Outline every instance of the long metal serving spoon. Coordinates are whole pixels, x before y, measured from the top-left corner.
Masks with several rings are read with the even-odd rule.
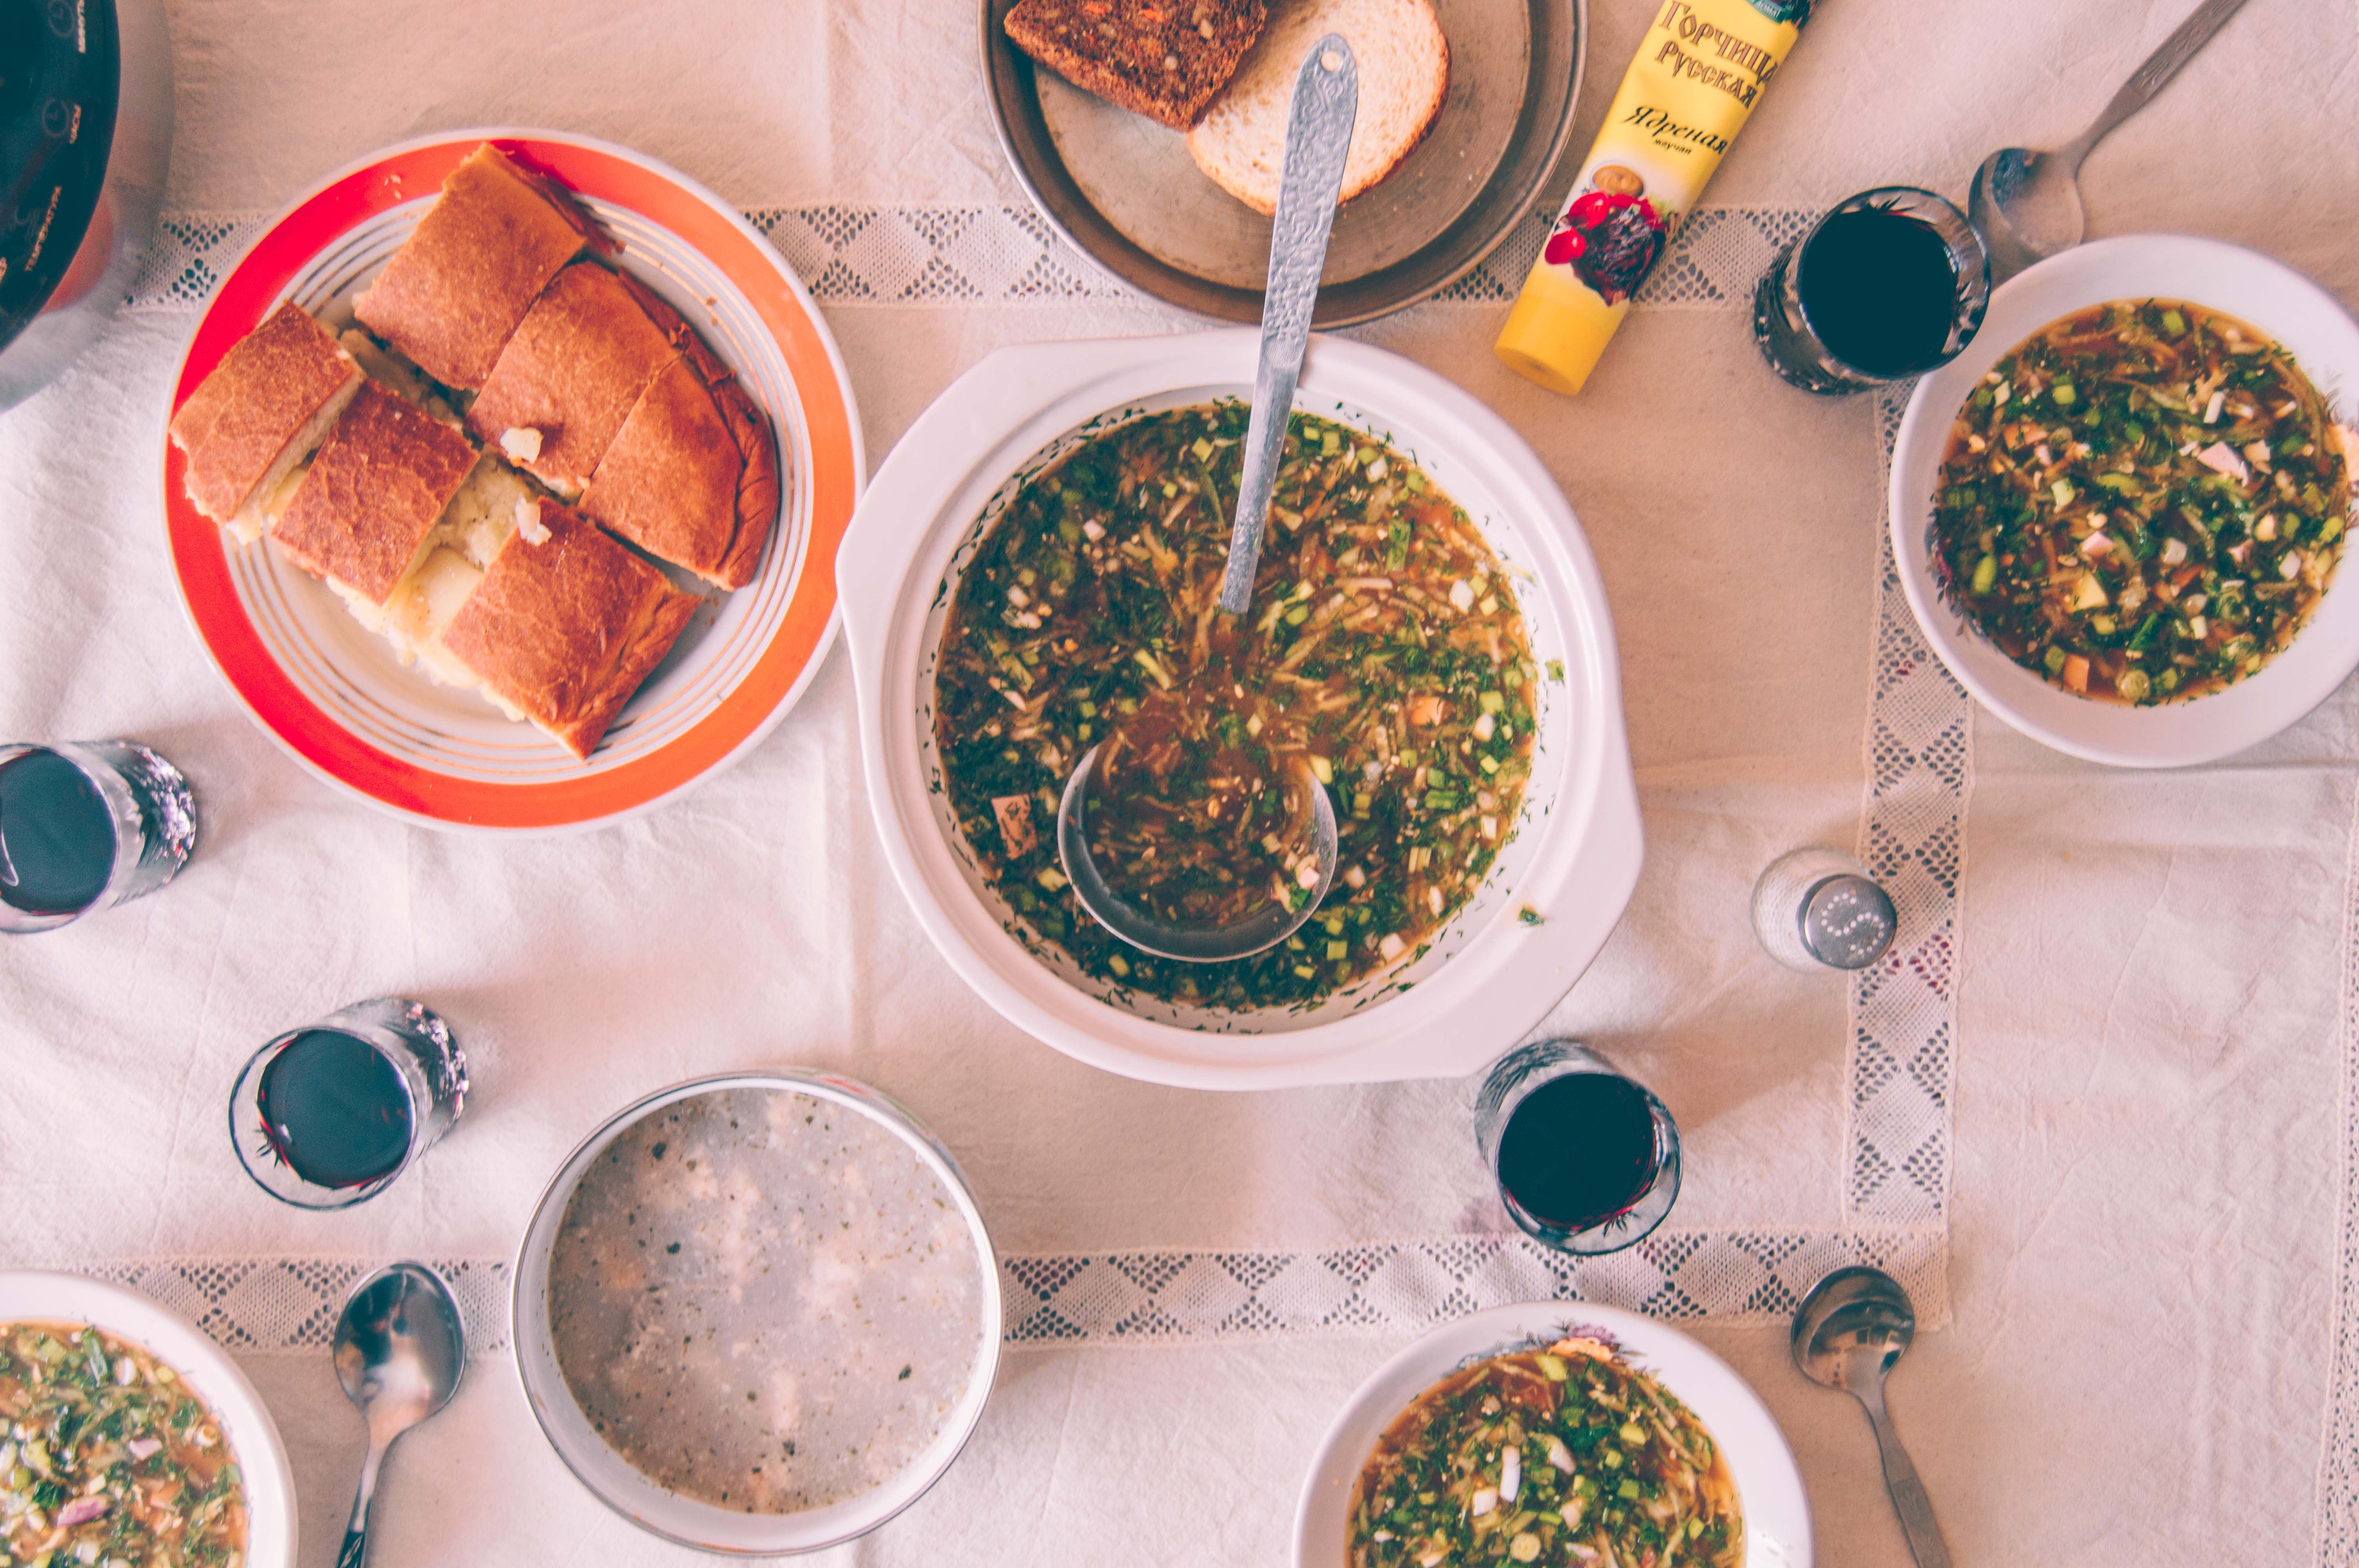
[[[1250,605],[1273,488],[1302,364],[1357,105],[1356,61],[1343,36],[1331,33],[1318,41],[1300,66],[1292,100],[1265,298],[1257,369],[1230,546],[1217,608],[1234,622]],[[1091,855],[1084,828],[1103,741],[1081,757],[1061,795],[1057,827],[1058,851],[1064,871],[1084,908],[1113,935],[1145,951],[1186,961],[1212,962],[1244,957],[1277,945],[1310,917],[1333,882],[1339,838],[1332,801],[1305,762],[1299,763],[1295,787],[1307,792],[1316,881],[1298,909],[1275,906],[1228,925],[1201,929],[1164,923],[1123,899],[1105,881]]]
[[[1793,1323],[1790,1346],[1795,1364],[1810,1380],[1851,1393],[1865,1409],[1877,1440],[1888,1491],[1918,1568],[1951,1568],[1951,1560],[1927,1493],[1890,1423],[1884,1399],[1884,1380],[1912,1342],[1915,1322],[1913,1304],[1903,1287],[1888,1274],[1870,1267],[1849,1267],[1833,1271],[1819,1281],[1800,1304]]]
[[[368,1517],[382,1461],[394,1441],[411,1427],[438,1412],[456,1391],[464,1368],[464,1339],[458,1307],[447,1285],[432,1270],[416,1262],[390,1264],[360,1282],[347,1299],[334,1336],[333,1358],[339,1382],[366,1421],[369,1442],[352,1515],[337,1560],[337,1568],[361,1568],[365,1560]]]
[[[2076,179],[2079,167],[2097,142],[2145,106],[2244,4],[2245,0],[2207,0],[2136,70],[2095,121],[2076,140],[2051,153],[2010,146],[1994,153],[1976,169],[1970,193],[1969,218],[1985,240],[1995,285],[2040,260],[2082,243],[2085,222]]]

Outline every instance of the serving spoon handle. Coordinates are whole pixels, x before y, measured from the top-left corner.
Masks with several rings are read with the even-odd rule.
[[[1933,1511],[1929,1495],[1890,1422],[1879,1381],[1854,1390],[1867,1414],[1877,1442],[1887,1489],[1917,1568],[1953,1568],[1949,1550]]]
[[[2244,4],[2246,0],[2209,0],[2196,10],[2131,75],[2090,127],[2059,153],[2069,171],[2074,171],[2096,143],[2149,103]]]
[[[363,1465],[353,1509],[336,1562],[336,1568],[363,1568],[366,1555],[366,1541],[370,1509],[379,1473],[389,1442],[379,1440],[373,1434]]]
[[[1258,362],[1227,564],[1218,601],[1221,611],[1242,616],[1250,603],[1272,492],[1301,368],[1356,111],[1356,62],[1344,37],[1331,32],[1312,48],[1299,70],[1292,100],[1264,301]]]

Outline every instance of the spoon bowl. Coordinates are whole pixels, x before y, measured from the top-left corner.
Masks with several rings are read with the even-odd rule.
[[[1822,1279],[1799,1308],[1791,1331],[1791,1351],[1798,1368],[1813,1381],[1856,1395],[1864,1388],[1876,1390],[1913,1341],[1916,1314],[1905,1290],[1889,1275],[1871,1267],[1840,1269]]]
[[[1983,236],[1990,259],[1994,283],[2016,275],[2042,259],[2080,243],[2085,235],[2085,217],[2076,180],[2080,159],[2072,151],[2045,152],[2008,146],[1988,156],[1973,175],[1968,207],[1970,220]]]
[[[458,1306],[446,1282],[422,1263],[393,1263],[360,1281],[347,1298],[335,1332],[332,1353],[339,1383],[365,1421],[370,1440],[352,1517],[337,1562],[337,1568],[360,1568],[365,1558],[368,1515],[381,1464],[390,1444],[411,1427],[439,1412],[455,1393],[464,1368],[464,1336]]]
[[[1295,786],[1304,792],[1317,881],[1307,888],[1308,897],[1291,907],[1273,904],[1226,925],[1201,927],[1170,924],[1125,900],[1103,878],[1090,850],[1087,835],[1091,792],[1103,743],[1084,753],[1063,790],[1057,819],[1057,847],[1060,862],[1077,897],[1092,916],[1116,936],[1147,953],[1188,962],[1223,962],[1248,957],[1283,942],[1312,916],[1332,885],[1339,857],[1339,834],[1332,800],[1305,761],[1297,759]]]
[[[2038,261],[2081,243],[2086,229],[2077,182],[2078,169],[2095,144],[2149,102],[2246,0],[2205,0],[2136,70],[2087,130],[2062,149],[2049,153],[2010,146],[1994,153],[1976,169],[1970,194],[1968,217],[1984,236],[1991,265],[1991,281],[1995,286]]]

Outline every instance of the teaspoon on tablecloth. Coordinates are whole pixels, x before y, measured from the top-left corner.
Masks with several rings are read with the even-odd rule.
[[[2046,257],[2082,243],[2085,222],[2076,181],[2079,166],[2097,142],[2147,104],[2245,1],[2207,0],[2141,65],[2083,134],[2060,150],[2042,152],[2010,146],[1991,154],[1976,170],[1970,192],[1969,217],[1985,241],[1994,285]]]
[[[1820,1281],[1800,1304],[1793,1323],[1790,1346],[1796,1367],[1815,1382],[1851,1393],[1865,1409],[1877,1440],[1888,1491],[1918,1568],[1951,1568],[1951,1560],[1925,1489],[1890,1423],[1884,1399],[1884,1380],[1912,1342],[1915,1324],[1913,1305],[1904,1288],[1888,1274],[1868,1266],[1839,1269]]]
[[[1298,76],[1291,105],[1265,297],[1257,368],[1229,553],[1218,602],[1221,617],[1232,623],[1249,607],[1274,486],[1300,373],[1357,106],[1356,60],[1341,34],[1328,34],[1309,50]],[[1332,801],[1306,761],[1297,759],[1293,785],[1309,807],[1295,814],[1310,842],[1303,864],[1317,874],[1299,906],[1274,906],[1225,925],[1192,928],[1159,919],[1120,896],[1093,860],[1085,830],[1091,794],[1099,782],[1104,741],[1083,753],[1062,792],[1057,821],[1057,849],[1068,881],[1088,913],[1116,936],[1144,951],[1191,962],[1237,959],[1277,945],[1305,923],[1321,903],[1335,875],[1339,838]]]
[[[456,1302],[441,1277],[420,1263],[404,1262],[388,1266],[361,1281],[347,1299],[335,1333],[332,1354],[339,1381],[367,1423],[369,1442],[352,1516],[337,1560],[337,1568],[360,1568],[365,1560],[368,1517],[380,1466],[392,1443],[411,1427],[437,1413],[456,1391],[464,1368],[464,1336]]]

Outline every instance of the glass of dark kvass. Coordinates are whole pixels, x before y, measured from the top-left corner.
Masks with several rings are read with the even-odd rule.
[[[190,857],[199,824],[194,800],[183,776],[155,752],[126,741],[0,745],[0,934],[44,932],[151,892],[171,880]]]
[[[235,1152],[250,1176],[273,1196],[296,1206],[321,1209],[345,1208],[373,1197],[416,1163],[459,1119],[469,1085],[466,1061],[445,1021],[421,1004],[397,997],[355,1003],[268,1041],[247,1063],[231,1093],[228,1120]]]
[[[1887,186],[1862,192],[1838,204],[1782,251],[1756,288],[1754,320],[1755,340],[1772,368],[1789,384],[1820,395],[1843,395],[1922,374],[1956,356],[1976,334],[1986,310],[1991,288],[1989,260],[1981,237],[1959,209],[1931,190]]]
[[[1550,1247],[1582,1255],[1608,1253],[1630,1246],[1651,1233],[1669,1212],[1680,1185],[1680,1147],[1676,1124],[1659,1098],[1576,1041],[1560,1040],[1527,1044],[1495,1063],[1477,1089],[1474,1107],[1478,1147],[1509,1215],[1523,1230]]]

